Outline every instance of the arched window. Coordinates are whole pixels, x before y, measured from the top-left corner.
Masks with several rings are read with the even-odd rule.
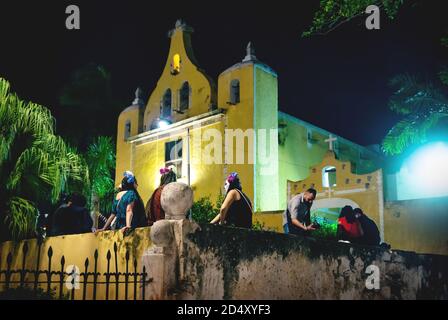
[[[161,112],[161,116],[164,118],[170,117],[171,115],[172,97],[171,89],[167,89],[164,94],[162,99]]]
[[[180,110],[183,111],[189,108],[190,106],[190,94],[191,88],[188,82],[184,82],[180,90]]]
[[[229,103],[233,105],[234,105],[240,102],[240,83],[238,79],[233,79],[230,84],[230,99]]]
[[[130,120],[127,120],[125,124],[124,131],[124,138],[125,140],[129,138],[131,133],[131,124]]]
[[[333,166],[327,166],[323,168],[322,173],[322,186],[328,188],[335,187],[336,185],[336,168]]]

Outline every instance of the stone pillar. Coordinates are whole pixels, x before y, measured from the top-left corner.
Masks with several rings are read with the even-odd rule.
[[[165,212],[165,220],[160,220],[154,223],[150,232],[151,240],[153,244],[142,256],[142,263],[146,268],[150,281],[144,289],[146,298],[155,300],[164,299],[171,299],[175,298],[175,292],[179,279],[180,273],[179,257],[182,251],[183,227],[186,221],[186,215],[193,203],[193,192],[190,186],[179,182],[173,182],[164,187],[161,197],[161,205]]]
[[[187,214],[193,203],[193,192],[190,186],[186,184],[178,182],[167,184],[164,188],[161,195],[161,205],[165,213],[165,219],[170,220],[180,220],[185,219]]]

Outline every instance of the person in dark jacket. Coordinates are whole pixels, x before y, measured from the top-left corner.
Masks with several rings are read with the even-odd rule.
[[[85,197],[78,193],[74,193],[69,196],[66,204],[61,205],[54,214],[53,219],[53,228],[52,235],[57,236],[59,235],[76,234],[92,232],[93,221],[87,208],[85,207],[86,203]]]
[[[379,246],[381,241],[380,234],[379,230],[375,222],[366,215],[364,213],[361,208],[355,208],[354,213],[357,219],[360,223],[363,231],[363,235],[360,240],[360,243],[368,245]]]

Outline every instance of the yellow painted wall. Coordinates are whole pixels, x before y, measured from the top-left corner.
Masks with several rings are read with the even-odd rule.
[[[284,232],[282,224],[283,224],[282,220],[283,222],[282,216],[283,210],[279,210],[281,211],[263,212],[259,212],[254,214],[253,217],[253,224],[257,223],[257,222],[264,226],[267,230],[271,231],[275,231],[280,233]]]
[[[122,181],[124,171],[129,170],[131,163],[131,144],[128,143],[125,138],[125,127],[127,122],[130,121],[131,125],[131,129],[130,136],[134,136],[138,134],[139,112],[139,107],[135,105],[136,106],[131,106],[123,110],[119,116],[117,124],[116,156],[116,168],[115,175],[116,186]]]
[[[94,252],[98,249],[98,259],[97,272],[102,274],[107,271],[107,261],[106,256],[109,249],[112,255],[110,267],[110,272],[115,272],[114,242],[117,246],[117,263],[119,272],[126,272],[126,251],[129,251],[130,258],[129,267],[129,272],[134,272],[133,261],[137,259],[137,272],[142,273],[141,257],[143,253],[151,245],[150,234],[150,227],[135,229],[130,236],[125,237],[118,231],[107,231],[96,235],[92,233],[51,237],[45,239],[42,245],[39,267],[40,270],[48,270],[49,262],[47,253],[50,246],[54,252],[51,261],[51,271],[61,271],[61,257],[65,258],[65,269],[70,265],[75,265],[79,267],[81,273],[85,271],[85,260],[89,258],[89,267],[88,272],[94,272]],[[10,252],[13,257],[11,269],[21,269],[23,261],[23,248],[25,241],[16,242],[8,241],[0,244],[0,269],[5,271],[7,264],[7,257]],[[29,249],[25,262],[25,269],[36,270],[38,251],[38,245],[36,239],[26,240]],[[97,288],[97,299],[101,300],[106,298],[106,288],[104,284],[99,284]],[[114,279],[112,277],[109,292],[109,299],[116,299]],[[82,275],[80,279],[81,283],[80,289],[75,290],[75,299],[82,299],[83,292]],[[86,293],[86,299],[93,299],[93,285],[88,285]],[[124,299],[125,291],[125,284],[119,284],[119,299]],[[133,284],[128,287],[130,300],[134,298],[133,292],[134,288]],[[34,275],[28,273],[26,281],[34,282]],[[38,281],[47,281],[46,274],[41,274]],[[17,281],[21,278],[17,274],[12,276],[11,281]],[[52,284],[51,289],[56,288],[59,295],[59,284]],[[60,276],[54,275],[51,280],[57,281]],[[46,291],[47,285],[44,283],[39,286]],[[98,281],[106,281],[103,275],[98,278]],[[64,295],[69,292],[64,285]],[[89,281],[93,281],[93,277],[89,276]],[[3,273],[0,280],[5,280]],[[124,281],[124,277],[120,277],[120,281]],[[128,281],[133,282],[133,276]]]
[[[183,152],[182,150],[183,163],[182,178],[177,180],[187,184],[187,162],[188,156],[186,144],[187,142],[187,134],[186,129],[178,133],[169,134],[169,136],[157,138],[149,142],[135,142],[132,155],[132,164],[129,168],[134,172],[139,184],[138,190],[145,204],[160,183],[160,174],[159,169],[165,166],[165,143],[171,141],[177,141],[180,137],[183,141]],[[194,191],[194,199],[197,200],[202,197],[209,197],[214,203],[220,193],[224,184],[222,164],[216,164],[214,163],[205,165],[199,161],[200,154],[206,145],[211,142],[202,139],[202,148],[199,150],[195,150],[194,145],[195,136],[203,134],[203,130],[212,129],[222,132],[223,128],[223,123],[219,121],[201,128],[193,128],[190,130],[191,174],[191,184]]]
[[[239,64],[221,73],[218,79],[218,107],[225,109],[226,117],[225,129],[240,129],[243,131],[254,128],[254,110],[253,105],[254,99],[253,84],[254,78],[253,63],[247,63],[245,64]],[[253,146],[249,149],[249,140],[245,137],[244,151],[241,147],[237,148],[235,138],[233,142],[233,155],[232,163],[227,164],[223,167],[226,175],[232,172],[238,172],[242,184],[243,190],[253,203],[254,195],[254,165],[248,162],[248,154],[251,149],[253,153]],[[234,79],[240,80],[240,102],[235,105],[230,105],[226,103],[230,100],[230,82]],[[236,154],[241,152],[245,153],[244,162],[240,164],[236,163]]]
[[[420,199],[401,201],[386,202],[385,207],[385,226],[386,242],[390,243],[394,246],[403,250],[414,251],[420,253],[430,253],[448,255],[448,197],[440,197],[442,198],[424,199]]]
[[[193,54],[191,43],[191,32],[185,31],[185,27],[177,26],[171,33],[171,43],[165,66],[155,88],[152,92],[148,101],[144,114],[144,124],[148,131],[152,121],[156,118],[160,116],[160,106],[162,97],[167,89],[171,89],[172,93],[172,109],[179,109],[179,90],[184,82],[188,81],[191,88],[191,106],[184,114],[180,114],[173,111],[171,120],[175,122],[207,112],[211,106],[215,103],[215,97],[214,84],[210,79],[198,66]],[[171,65],[175,54],[179,54],[181,59],[181,65],[180,72],[175,75],[171,74]]]
[[[190,142],[192,144],[196,134],[201,134],[203,138],[201,142],[201,146],[198,150],[191,145],[190,149],[192,162],[191,167],[191,183],[194,193],[194,200],[196,201],[203,197],[210,197],[211,202],[215,203],[220,195],[224,193],[224,182],[226,177],[224,175],[224,165],[222,161],[219,163],[214,163],[204,164],[204,153],[208,151],[206,148],[207,145],[213,145],[213,140],[208,140],[204,139],[204,132],[211,129],[216,131],[223,135],[224,129],[224,120],[192,131],[193,133]],[[222,150],[224,148],[222,143],[221,148]],[[213,151],[218,153],[218,149]]]
[[[329,149],[329,144],[323,140],[328,139],[330,132],[321,129],[294,118],[284,113],[279,113],[279,123],[286,123],[286,139],[284,145],[279,145],[279,184],[280,209],[286,208],[286,192],[282,192],[287,189],[287,180],[296,181],[306,179],[309,175],[310,171],[310,167],[320,163]],[[378,158],[374,157],[362,147],[349,142],[346,140],[333,134],[338,140],[338,156],[340,161],[350,161],[351,165],[351,169],[353,173],[362,174],[375,171],[380,167]],[[312,142],[308,143],[307,134],[308,131],[312,132]],[[359,154],[359,150],[364,151],[366,158],[360,159]]]

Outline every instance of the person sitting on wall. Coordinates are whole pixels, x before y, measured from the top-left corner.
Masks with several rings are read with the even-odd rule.
[[[60,206],[56,211],[53,218],[53,228],[52,235],[56,236],[60,235],[87,233],[92,231],[93,221],[88,210],[85,206],[87,201],[83,195],[77,193],[73,193],[67,198],[67,203]]]
[[[160,187],[156,188],[146,205],[146,216],[148,221],[148,225],[152,225],[157,221],[165,218],[165,213],[161,205],[161,195],[164,187],[168,184],[172,182],[176,182],[177,178],[176,177],[176,173],[170,168],[163,168],[159,170],[161,175],[160,182]]]
[[[311,223],[311,210],[312,204],[316,197],[317,192],[314,188],[310,188],[303,193],[295,195],[288,203],[286,210],[283,213],[283,228],[285,233],[288,234],[302,235],[306,234],[310,231],[316,230],[316,225]]]
[[[125,234],[129,231],[138,227],[142,227],[147,225],[143,202],[137,190],[138,185],[137,180],[132,172],[126,171],[121,183],[121,190],[115,197],[112,207],[112,212],[103,228],[96,230],[99,232],[107,230],[116,216],[116,229],[118,229]]]
[[[361,208],[355,208],[354,213],[358,221],[360,222],[363,233],[363,235],[360,240],[360,243],[368,245],[379,246],[381,241],[380,234],[379,230],[375,222],[366,215],[364,213]]]
[[[347,241],[355,243],[360,243],[363,235],[363,231],[360,222],[356,218],[353,208],[350,206],[346,206],[341,209],[340,215],[338,219],[337,235],[337,239],[340,240]]]
[[[252,229],[252,221],[253,211],[250,199],[242,192],[242,188],[238,174],[236,172],[232,172],[226,179],[224,187],[226,194],[225,198],[220,208],[220,212],[210,223],[214,224],[219,223],[223,225],[227,225],[244,228]]]

